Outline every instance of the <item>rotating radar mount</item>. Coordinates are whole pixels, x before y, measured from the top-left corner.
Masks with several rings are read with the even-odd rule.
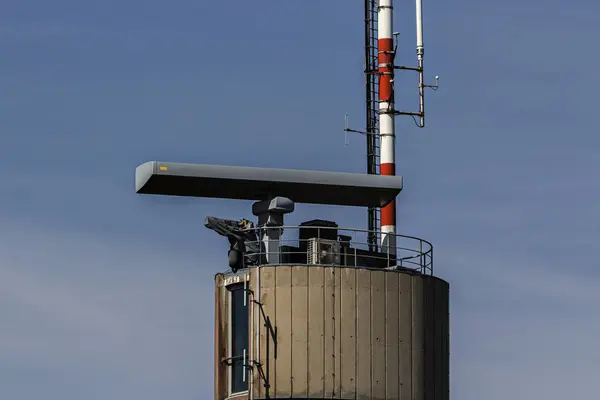
[[[265,264],[277,264],[283,262],[280,242],[284,224],[284,215],[294,211],[296,203],[370,207],[382,207],[390,203],[402,191],[403,181],[401,176],[385,176],[315,171],[226,166],[161,162],[146,162],[136,168],[136,193],[147,194],[246,200],[255,200],[251,210],[258,219],[257,226],[250,220],[230,220],[210,216],[205,218],[205,226],[228,239],[230,246],[228,253],[228,262],[233,271],[250,266]],[[330,228],[332,223],[326,220],[312,227]]]
[[[275,198],[254,203],[252,208],[254,216],[258,216],[258,226],[263,229],[255,230],[253,222],[243,219],[239,221],[222,219],[215,217],[206,217],[205,223],[206,227],[229,239],[230,247],[228,254],[229,267],[234,272],[247,266],[265,264],[280,264],[280,238],[283,231],[283,215],[294,211],[294,204],[290,199],[283,197],[275,197]]]

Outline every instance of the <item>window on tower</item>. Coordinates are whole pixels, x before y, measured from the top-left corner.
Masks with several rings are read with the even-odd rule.
[[[230,366],[230,389],[231,393],[236,393],[243,392],[248,390],[248,347],[249,339],[248,324],[249,320],[248,305],[248,296],[243,284],[229,285],[230,305],[230,327],[229,356],[231,361]]]

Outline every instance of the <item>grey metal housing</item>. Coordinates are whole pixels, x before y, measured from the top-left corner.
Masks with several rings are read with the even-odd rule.
[[[150,161],[136,167],[136,193],[249,200],[264,200],[279,196],[286,197],[297,203],[325,204],[330,205],[374,207],[383,207],[397,197],[403,186],[402,176],[385,176],[334,172],[212,165],[177,163]]]

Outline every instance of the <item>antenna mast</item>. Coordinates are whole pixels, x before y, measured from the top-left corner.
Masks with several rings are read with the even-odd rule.
[[[394,64],[395,50],[393,34],[393,0],[379,0],[378,13],[378,64],[379,86],[379,126],[380,148],[380,175],[395,176],[395,119],[394,96]],[[396,225],[396,204],[395,199],[381,210],[381,219],[380,223],[381,243],[382,250],[395,251],[396,247],[395,241]]]
[[[378,35],[377,8],[377,0],[365,0],[365,58],[364,63],[366,100],[365,107],[366,114],[365,119],[367,150],[367,174],[379,174],[378,113],[379,106],[378,97],[379,93],[377,72],[378,54],[378,46],[377,39]],[[378,239],[375,232],[379,229],[380,213],[378,208],[368,208],[368,242],[370,251],[376,251]]]
[[[424,89],[429,88],[437,90],[439,86],[439,77],[435,76],[435,85],[424,84],[424,72],[423,61],[424,53],[422,0],[416,0],[416,39],[417,67],[398,66],[394,64],[398,43],[398,33],[393,32],[393,0],[365,0],[364,5],[365,39],[365,93],[366,97],[365,108],[365,131],[348,129],[348,119],[346,115],[345,132],[353,132],[365,135],[367,143],[367,174],[395,175],[395,115],[407,115],[412,117],[419,128],[423,128],[425,124]],[[384,251],[392,252],[397,244],[390,242],[395,240],[396,226],[396,204],[395,200],[381,210],[374,208],[368,208],[368,230],[371,232],[368,237],[369,250],[376,251],[379,244]],[[397,111],[394,106],[394,70],[409,70],[418,72],[419,111]],[[378,244],[378,236],[375,232],[379,229],[381,238]]]

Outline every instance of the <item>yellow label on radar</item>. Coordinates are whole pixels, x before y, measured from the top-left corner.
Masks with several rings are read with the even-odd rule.
[[[167,171],[168,169],[169,168],[165,166],[161,166],[158,168],[162,171]]]

